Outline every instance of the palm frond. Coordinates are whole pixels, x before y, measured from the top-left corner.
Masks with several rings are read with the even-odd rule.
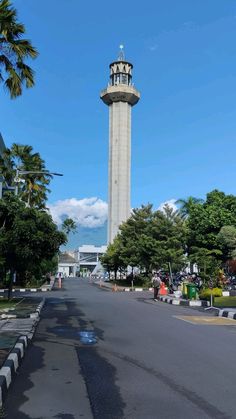
[[[0,82],[4,82],[5,87],[9,91],[11,98],[15,98],[22,94],[22,88],[24,85],[29,88],[34,86],[34,72],[29,66],[25,64],[23,60],[27,58],[35,59],[38,55],[38,52],[35,47],[31,44],[30,40],[21,39],[25,32],[25,28],[23,24],[18,22],[16,9],[12,6],[10,0],[0,0],[0,71],[3,67],[3,71],[0,74]]]

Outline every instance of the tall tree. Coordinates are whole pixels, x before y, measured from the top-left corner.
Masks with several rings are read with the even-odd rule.
[[[197,204],[202,204],[204,201],[201,199],[199,199],[191,196],[186,199],[179,199],[174,203],[181,206],[180,207],[178,211],[180,215],[183,219],[186,219],[189,215],[192,208]]]
[[[29,40],[22,38],[25,33],[25,28],[23,24],[18,22],[17,17],[17,12],[9,0],[1,0],[0,3],[0,82],[3,82],[5,87],[9,91],[11,98],[16,98],[22,94],[22,87],[30,88],[34,86],[34,71],[24,62],[29,58],[36,58],[38,54],[37,50],[34,48]]]
[[[231,225],[227,226],[223,226],[220,230],[217,236],[217,238],[219,245],[222,249],[224,252],[226,257],[233,258],[231,257],[235,258],[236,256],[236,227]]]
[[[152,212],[152,205],[149,204],[138,209],[134,209],[129,219],[121,225],[119,233],[113,247],[109,247],[105,257],[108,266],[110,260],[111,266],[114,252],[119,263],[125,266],[138,267],[148,275],[154,269],[165,268],[170,261],[174,270],[182,268],[184,263],[184,252],[185,228],[184,223],[180,216],[174,211],[170,207],[166,206],[163,211]]]
[[[186,231],[186,227],[185,223],[179,214],[167,205],[163,209],[163,211],[158,210],[153,214],[152,231],[152,236],[155,241],[155,246],[152,258],[153,267],[157,269],[163,268],[167,269],[170,262],[174,272],[182,269],[186,261],[184,255],[186,248],[185,249]]]
[[[57,227],[53,222],[51,216],[45,211],[35,209],[26,207],[23,202],[18,199],[14,196],[8,195],[4,200],[0,200],[0,246],[1,264],[4,268],[5,272],[11,270],[11,280],[13,272],[17,272],[20,279],[23,282],[32,277],[39,278],[45,273],[44,269],[52,260],[59,251],[59,247],[67,241],[65,234],[57,229]]]
[[[139,208],[133,209],[132,213],[129,219],[124,223],[120,227],[120,231],[119,240],[121,244],[120,247],[120,255],[122,260],[125,266],[138,267],[145,269],[148,272],[150,269],[150,250],[148,253],[148,249],[150,246],[149,233],[151,221],[153,216],[152,205],[148,204],[147,206],[143,205]]]
[[[115,281],[117,278],[117,271],[120,269],[124,268],[124,263],[121,257],[121,243],[119,234],[118,234],[112,243],[109,244],[106,253],[100,257],[100,260],[102,264],[110,274],[111,271],[113,271],[115,275]]]
[[[217,249],[221,250],[217,236],[223,226],[236,226],[236,197],[232,195],[227,195],[219,190],[214,190],[207,194],[206,201],[201,205],[196,205],[192,207],[188,219],[188,245],[191,254],[191,247],[195,247],[204,248],[210,250]]]

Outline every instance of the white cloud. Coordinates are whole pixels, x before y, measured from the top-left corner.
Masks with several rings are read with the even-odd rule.
[[[55,223],[59,225],[62,223],[65,216],[71,218],[80,226],[92,228],[102,226],[105,222],[107,220],[108,206],[106,202],[96,197],[92,197],[90,198],[86,198],[79,200],[75,198],[67,199],[58,201],[53,204],[48,205],[49,210]]]
[[[158,210],[163,211],[164,206],[167,205],[173,209],[175,212],[178,208],[175,203],[176,201],[176,199],[171,199],[169,200],[164,202],[160,204],[160,207],[159,205]]]

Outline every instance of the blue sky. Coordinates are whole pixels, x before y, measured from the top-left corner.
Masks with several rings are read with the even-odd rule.
[[[136,87],[141,93],[141,100],[132,110],[132,207],[151,202],[157,209],[163,202],[191,196],[205,198],[206,193],[216,188],[228,193],[236,194],[236,167],[235,163],[236,147],[236,103],[235,99],[236,83],[236,0],[148,0],[139,4],[133,0],[117,4],[109,1],[91,2],[81,2],[77,0],[54,0],[46,1],[14,0],[14,4],[18,11],[19,20],[25,23],[28,37],[41,54],[31,65],[36,70],[36,85],[34,89],[26,90],[21,98],[12,101],[4,91],[0,92],[1,109],[0,118],[0,130],[8,147],[13,142],[32,145],[46,161],[49,170],[62,172],[65,177],[52,180],[49,201],[53,208],[55,218],[62,215],[63,200],[68,214],[74,216],[82,227],[104,226],[106,211],[108,175],[108,109],[99,98],[100,91],[106,86],[109,78],[109,64],[117,58],[119,44],[124,43],[126,58],[134,64],[133,79]]]

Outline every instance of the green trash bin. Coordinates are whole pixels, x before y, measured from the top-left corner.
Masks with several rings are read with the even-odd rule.
[[[196,299],[197,297],[197,288],[195,284],[190,283],[186,285],[187,289],[187,295],[188,299],[193,300],[191,299]]]

